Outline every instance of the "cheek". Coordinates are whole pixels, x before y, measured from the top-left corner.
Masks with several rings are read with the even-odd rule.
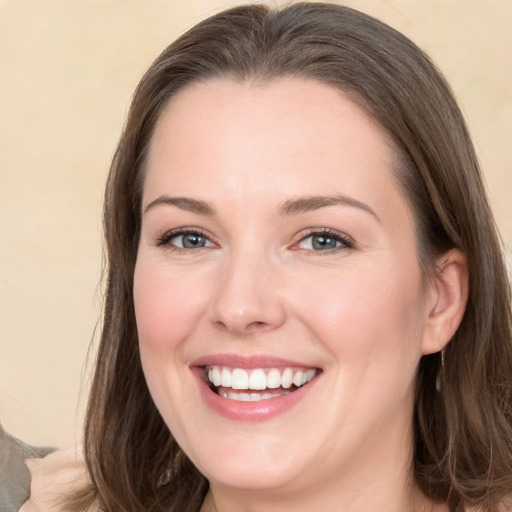
[[[140,258],[137,263],[134,275],[134,303],[141,361],[144,374],[152,398],[169,428],[179,434],[183,430],[178,419],[181,414],[191,414],[190,408],[194,405],[183,401],[189,376],[187,367],[184,363],[183,350],[201,315],[204,294],[194,292],[196,283],[192,280],[184,278],[182,273],[172,272],[164,265],[159,265],[153,261]]]
[[[338,359],[348,360],[361,359],[367,363],[374,359],[384,360],[389,365],[395,359],[397,364],[401,364],[408,355],[411,359],[411,364],[416,364],[420,353],[420,344],[423,325],[423,289],[420,271],[416,268],[406,269],[398,264],[372,268],[371,266],[346,268],[315,280],[314,284],[308,285],[302,294],[293,294],[301,299],[294,303],[305,323]]]
[[[148,264],[143,261],[136,266],[134,277],[134,305],[141,352],[146,350],[161,352],[175,350],[197,322],[203,308],[205,289],[194,279],[180,273],[164,271],[157,265]]]

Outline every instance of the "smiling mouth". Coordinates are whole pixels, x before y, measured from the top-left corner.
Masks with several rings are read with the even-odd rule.
[[[308,384],[318,373],[318,369],[270,368],[258,368],[250,370],[239,368],[231,368],[214,365],[204,367],[205,380],[211,389],[218,395],[231,400],[248,402],[265,400],[289,394]]]

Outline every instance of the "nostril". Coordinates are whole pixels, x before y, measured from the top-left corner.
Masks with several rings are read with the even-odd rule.
[[[276,327],[272,324],[267,322],[261,321],[255,321],[247,323],[231,321],[216,320],[213,324],[216,328],[223,332],[229,332],[234,334],[238,336],[245,336],[270,331]]]
[[[257,331],[263,331],[272,328],[271,324],[261,321],[256,321],[249,324],[248,324],[246,329],[248,332]]]

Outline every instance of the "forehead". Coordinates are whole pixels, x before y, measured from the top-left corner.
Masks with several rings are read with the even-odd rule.
[[[201,196],[206,200],[238,196],[239,201],[251,201],[261,196],[282,200],[284,196],[340,193],[357,196],[359,200],[373,202],[378,209],[380,203],[388,199],[381,194],[386,190],[396,195],[397,187],[392,171],[395,164],[395,152],[383,131],[359,106],[338,89],[316,81],[296,78],[286,78],[260,85],[224,79],[195,84],[183,90],[172,99],[158,120],[150,147],[144,193],[145,203],[162,193]]]
[[[366,142],[367,137],[361,137],[363,132],[374,138],[376,151],[383,149],[389,154],[393,148],[384,131],[370,116],[342,91],[334,87],[314,80],[301,78],[283,78],[260,84],[248,81],[231,80],[226,78],[195,83],[178,92],[169,102],[158,119],[152,142],[152,150],[160,143],[172,144],[171,136],[191,141],[199,139],[202,130],[207,130],[216,124],[223,137],[235,134],[243,138],[246,129],[258,130],[258,139],[253,142],[267,142],[271,148],[280,144],[282,149],[289,140],[307,138],[310,144],[320,143],[323,138],[326,146],[333,142],[339,142],[339,135],[359,147]],[[216,131],[200,142],[205,144],[217,142]],[[340,134],[342,127],[349,128]],[[354,130],[356,123],[361,130]],[[390,146],[385,148],[376,146]]]

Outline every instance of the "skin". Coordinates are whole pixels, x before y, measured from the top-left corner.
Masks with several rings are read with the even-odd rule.
[[[463,255],[454,249],[438,259],[438,276],[427,284],[419,267],[412,214],[392,174],[396,155],[380,128],[362,110],[339,91],[322,83],[294,78],[274,81],[262,86],[223,79],[192,85],[175,96],[157,123],[149,155],[143,193],[143,220],[134,281],[134,298],[143,368],[152,397],[180,446],[210,482],[210,491],[202,511],[385,511],[438,510],[415,487],[411,478],[412,415],[416,368],[422,355],[443,349],[461,321],[467,295],[466,265]],[[322,370],[302,400],[285,412],[263,422],[237,421],[218,414],[204,402],[191,368],[198,358],[218,354],[284,357]],[[341,195],[350,202],[285,213],[282,205],[298,198]],[[186,228],[200,230],[208,242],[200,249],[180,249],[183,238],[177,235],[159,244],[166,232]],[[164,196],[183,197],[206,202],[215,212],[209,215],[155,200]],[[322,251],[313,248],[311,234],[327,228],[341,235],[336,248]]]
[[[76,493],[81,491],[89,485],[87,474],[80,446],[56,451],[43,458],[37,459],[28,459],[26,463],[31,475],[30,496],[22,506],[19,512],[69,512],[68,499]],[[88,512],[96,512],[97,508],[93,505]]]

